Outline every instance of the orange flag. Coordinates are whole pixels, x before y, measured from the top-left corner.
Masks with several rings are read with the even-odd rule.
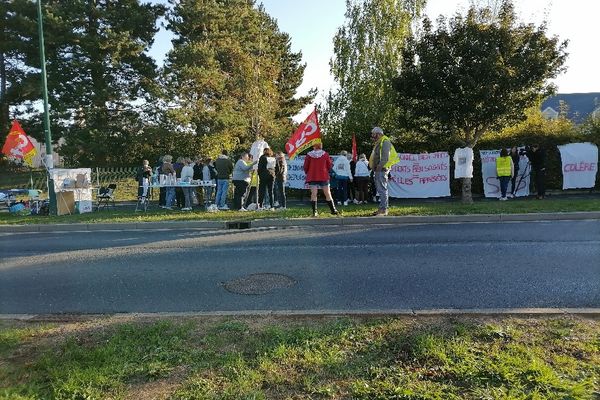
[[[23,159],[25,163],[31,166],[33,165],[33,158],[37,153],[35,148],[23,130],[18,121],[14,120],[11,127],[2,150],[2,153],[9,157]]]
[[[297,129],[285,145],[287,154],[288,154],[290,160],[294,159],[297,155],[307,148],[311,147],[315,143],[321,142],[321,135],[316,108]]]

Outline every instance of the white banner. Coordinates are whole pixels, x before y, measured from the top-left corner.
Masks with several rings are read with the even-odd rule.
[[[576,143],[557,146],[561,154],[563,183],[563,189],[582,188],[591,188],[595,186],[596,176],[598,169],[598,148],[595,144],[587,143]]]
[[[480,150],[481,163],[484,191],[485,197],[493,197],[497,198],[501,197],[500,186],[500,182],[497,177],[496,164],[496,160],[499,156],[501,150]],[[515,183],[517,186],[516,197],[529,196],[530,176],[531,168],[528,164],[528,158],[522,154],[520,157],[518,174]],[[507,189],[508,194],[513,190],[510,182]]]
[[[288,168],[288,177],[286,187],[297,189],[305,189],[305,180],[306,176],[303,168],[305,155],[295,157],[291,162],[286,156]]]
[[[389,185],[389,196],[397,198],[420,198],[441,197],[450,196],[450,173],[449,156],[447,152],[438,152],[434,153],[412,154],[405,153],[399,154],[400,158],[400,162],[391,167]]]

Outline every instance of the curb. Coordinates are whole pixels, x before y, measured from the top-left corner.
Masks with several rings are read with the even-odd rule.
[[[176,221],[154,222],[120,223],[93,223],[57,224],[7,225],[0,225],[0,233],[39,232],[103,231],[108,230],[125,230],[190,229],[219,230],[277,227],[320,226],[326,225],[339,226],[403,224],[430,224],[453,223],[485,223],[570,220],[600,220],[600,210],[591,212],[538,213],[516,214],[477,214],[455,215],[419,216],[354,217],[329,218],[281,219],[260,219],[248,221]]]
[[[488,309],[483,308],[479,309],[402,309],[340,310],[329,309],[321,310],[251,310],[229,311],[189,312],[123,313],[95,314],[0,314],[0,320],[13,320],[26,321],[52,319],[56,319],[68,321],[73,321],[91,318],[104,318],[108,317],[121,318],[163,318],[186,317],[217,317],[222,316],[241,317],[250,316],[267,317],[271,316],[282,317],[293,316],[297,317],[316,316],[365,316],[378,317],[409,316],[416,317],[439,316],[544,316],[571,315],[585,317],[600,317],[600,308],[492,308]]]

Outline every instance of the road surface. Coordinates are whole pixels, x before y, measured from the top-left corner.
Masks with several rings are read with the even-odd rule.
[[[528,308],[579,308],[600,307],[600,220],[489,224],[477,223],[406,225],[325,226],[240,231],[208,232],[189,230],[164,230],[1,234],[0,240],[0,314],[244,311],[257,310],[317,311],[321,310],[358,311],[417,309]]]

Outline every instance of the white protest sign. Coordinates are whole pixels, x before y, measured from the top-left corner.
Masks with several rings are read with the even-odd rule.
[[[596,176],[598,169],[598,148],[595,144],[587,143],[575,143],[558,146],[561,155],[563,182],[563,189],[580,188],[591,188],[595,186]]]
[[[305,156],[298,156],[291,160],[287,160],[288,169],[288,173],[286,186],[290,188],[297,189],[305,189],[305,181],[306,175],[303,169],[304,162]]]
[[[480,150],[481,165],[484,191],[485,197],[493,197],[497,198],[501,197],[500,182],[497,177],[496,164],[496,160],[500,154],[500,150]],[[517,177],[515,183],[517,187],[515,194],[516,197],[529,196],[530,176],[531,167],[528,164],[528,159],[526,156],[522,155],[519,160],[519,169],[517,173]],[[512,192],[512,187],[510,183],[507,189],[508,193]]]
[[[450,173],[449,156],[447,152],[438,152],[434,153],[413,154],[405,153],[399,154],[400,158],[400,162],[392,166],[390,172],[390,178],[388,186],[390,197],[401,198],[420,198],[441,197],[450,196]]]

